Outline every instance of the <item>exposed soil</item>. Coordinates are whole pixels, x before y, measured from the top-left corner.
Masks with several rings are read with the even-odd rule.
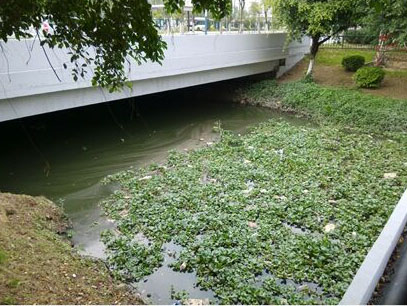
[[[317,64],[314,71],[314,79],[316,83],[323,85],[340,87],[355,88],[355,85],[352,79],[353,73],[345,71],[342,67],[327,65]],[[381,87],[377,89],[359,89],[362,91],[370,94],[389,97],[399,99],[407,99],[407,78],[387,75],[384,80]],[[304,59],[291,70],[281,77],[279,81],[284,83],[300,79],[304,76],[308,64],[308,60]]]
[[[35,197],[0,193],[0,304],[139,304],[143,302],[135,292],[131,292],[128,287],[113,280],[106,267],[102,262],[79,256],[71,246],[68,239],[62,236],[67,230],[67,221],[64,217],[62,210],[50,201],[42,197]]]

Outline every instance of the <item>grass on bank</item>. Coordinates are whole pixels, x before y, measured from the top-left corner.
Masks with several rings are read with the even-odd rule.
[[[401,100],[375,96],[355,90],[330,87],[324,87],[311,82],[300,81],[282,84],[278,84],[273,80],[265,80],[251,85],[242,91],[240,98],[250,104],[264,106],[302,114],[321,124],[330,123],[353,129],[359,129],[360,132],[387,134],[397,132],[403,134],[407,134],[407,100]]]
[[[396,78],[400,78],[405,79],[403,78],[407,79],[407,69],[402,70],[386,69],[386,75],[389,76]],[[406,85],[407,87],[407,84]]]
[[[72,248],[68,241],[57,234],[66,231],[66,221],[63,216],[62,210],[45,198],[0,193],[0,304],[125,304],[140,303],[140,299],[133,295],[124,287],[119,288],[117,282],[113,281],[107,268],[101,263],[80,257]]]
[[[120,277],[132,281],[137,281],[163,264],[162,245],[171,241],[183,247],[172,266],[174,270],[182,272],[196,272],[198,286],[215,291],[218,303],[235,304],[333,304],[338,303],[370,248],[380,232],[405,188],[407,176],[407,156],[405,135],[407,119],[406,101],[369,97],[355,91],[330,89],[303,82],[277,86],[274,82],[266,81],[252,86],[241,94],[250,104],[262,104],[307,115],[322,126],[299,126],[284,122],[269,121],[254,128],[245,137],[222,131],[219,143],[188,153],[172,153],[165,165],[153,165],[139,170],[123,172],[108,178],[107,181],[119,182],[121,187],[104,205],[107,214],[118,222],[118,232],[105,235],[110,265]],[[139,234],[149,239],[149,244],[140,243],[136,238]]]
[[[325,86],[330,86],[350,88],[357,88],[353,78],[353,73],[347,71],[342,67],[341,62],[342,58],[353,55],[360,55],[365,57],[367,62],[373,60],[373,52],[366,50],[358,50],[344,49],[339,50],[323,49],[318,52],[314,74],[314,79],[315,83]],[[379,89],[359,89],[359,91],[382,97],[388,97],[407,100],[407,67],[405,61],[398,61],[392,57],[388,68],[384,68],[386,74],[383,82]],[[291,82],[300,80],[304,77],[308,64],[308,59],[307,57],[297,65],[280,79],[279,83]]]
[[[359,55],[365,58],[366,63],[370,63],[374,61],[375,55],[375,51],[371,50],[346,49],[322,49],[318,53],[316,63],[316,65],[338,67],[342,68],[342,59],[348,56]],[[390,77],[399,78],[407,78],[407,69],[384,68],[385,72],[386,72],[386,76]],[[405,57],[405,54],[402,55]]]

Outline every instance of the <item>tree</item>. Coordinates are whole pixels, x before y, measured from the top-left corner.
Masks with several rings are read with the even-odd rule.
[[[350,32],[356,33],[356,35],[361,35],[363,36],[358,38],[363,42],[373,42],[378,43],[376,47],[375,65],[378,66],[385,64],[387,47],[397,45],[407,47],[407,0],[369,0],[371,1],[366,1],[361,5],[364,13],[358,21],[357,24],[359,28]]]
[[[256,25],[257,23],[258,29],[260,29],[260,25],[259,16],[261,12],[262,11],[259,3],[257,2],[252,2],[249,10],[250,18],[250,24],[251,24],[253,20]]]
[[[269,27],[268,14],[272,7],[272,1],[274,0],[262,0],[263,9],[265,20],[266,30],[269,30]]]
[[[375,65],[378,66],[385,64],[387,59],[386,56],[384,44],[397,45],[407,47],[407,0],[391,0],[387,1],[383,1],[381,8],[371,15],[370,21],[366,26],[371,29],[380,29],[379,43],[379,47],[376,54],[375,61]]]
[[[377,34],[381,32],[383,34],[390,35],[391,43],[397,43],[401,45],[407,46],[407,0],[373,0],[370,4],[370,8],[365,9],[368,13],[362,17],[360,25],[371,32]]]
[[[313,71],[316,56],[320,46],[332,37],[354,25],[360,16],[361,12],[359,8],[360,4],[358,0],[275,0],[273,3],[273,15],[277,20],[278,24],[285,26],[288,30],[290,39],[299,39],[305,35],[311,37],[310,58],[310,63],[307,71],[307,75],[311,75]]]
[[[259,3],[257,2],[252,2],[250,8],[250,12],[251,16],[253,16],[257,17],[261,12],[261,8]]]
[[[239,13],[240,19],[239,17],[240,21],[239,28],[239,33],[242,33],[243,31],[243,17],[245,5],[245,0],[238,0],[239,6]]]
[[[18,39],[34,37],[41,40],[41,46],[47,45],[51,48],[69,48],[72,72],[74,80],[85,76],[88,66],[95,65],[94,72],[92,79],[92,84],[107,87],[112,91],[119,89],[126,82],[125,64],[128,57],[132,58],[139,64],[145,61],[162,62],[166,45],[158,33],[154,25],[151,10],[151,6],[148,0],[24,0],[0,0],[0,48],[2,41],[6,43],[11,35]],[[223,18],[230,10],[231,5],[230,0],[193,0],[194,7],[197,12],[207,9],[216,17]],[[179,12],[184,5],[184,0],[165,0],[164,4],[169,13]],[[40,33],[44,19],[48,22],[52,31]],[[68,66],[65,62],[64,67]]]
[[[407,47],[407,0],[374,0],[366,10],[368,13],[362,17],[360,24],[366,32],[379,37],[379,42],[375,59],[375,65],[378,66],[385,64],[386,60],[386,46],[395,44]]]

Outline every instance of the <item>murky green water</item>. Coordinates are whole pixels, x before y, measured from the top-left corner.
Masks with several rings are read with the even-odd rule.
[[[243,133],[248,126],[273,118],[279,118],[283,116],[260,108],[240,106],[229,102],[225,92],[220,92],[219,86],[210,86],[156,95],[137,99],[136,103],[128,101],[122,101],[14,121],[0,124],[1,151],[0,156],[0,191],[38,195],[43,195],[63,205],[73,224],[73,242],[85,254],[103,258],[104,254],[103,244],[99,240],[100,231],[114,225],[104,218],[98,205],[99,201],[111,192],[110,187],[102,186],[99,182],[105,176],[132,167],[140,167],[155,161],[163,161],[171,149],[181,150],[190,149],[215,140],[216,136],[211,129],[219,120],[224,128]],[[211,297],[211,293],[202,291],[193,287],[194,275],[173,272],[170,268],[164,267],[139,284],[139,289],[146,295],[151,295],[153,303],[170,303],[169,294],[171,283],[177,284],[176,290],[187,289],[196,298]]]

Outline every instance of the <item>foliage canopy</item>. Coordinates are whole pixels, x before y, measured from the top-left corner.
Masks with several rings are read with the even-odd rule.
[[[373,5],[367,11],[368,13],[361,20],[360,24],[372,35],[379,35],[380,32],[390,34],[391,42],[395,42],[407,46],[407,0],[377,0],[372,3]]]
[[[304,35],[312,37],[321,38],[334,35],[349,28],[354,24],[359,11],[355,8],[358,4],[358,0],[322,0],[318,1],[310,0],[275,0],[273,6],[273,11],[278,23],[286,27],[292,37],[297,39]]]
[[[108,87],[111,91],[116,90],[122,86],[126,80],[125,63],[128,58],[132,58],[138,63],[149,60],[160,63],[163,58],[166,45],[154,26],[151,10],[151,6],[147,0],[71,0],[67,1],[47,0],[0,0],[0,41],[6,42],[12,35],[17,39],[36,37],[41,37],[41,44],[52,48],[59,47],[64,47],[70,50],[71,60],[74,66],[72,71],[75,81],[87,73],[86,66],[95,65],[94,73],[92,77],[93,84]],[[192,0],[196,11],[207,9],[216,17],[221,18],[229,12],[231,5],[230,0]],[[185,5],[184,0],[164,0],[166,8],[169,12],[179,11]],[[42,24],[46,20],[49,24],[51,29],[49,33],[40,33]]]
[[[311,56],[310,66],[307,73],[308,75],[312,73],[315,57],[321,44],[328,40],[333,36],[343,31],[356,24],[356,22],[360,17],[360,1],[356,0],[321,0],[317,1],[313,0],[275,0],[273,4],[273,14],[278,24],[287,28],[291,39],[298,39],[305,35],[312,38],[312,43],[310,52]]]

